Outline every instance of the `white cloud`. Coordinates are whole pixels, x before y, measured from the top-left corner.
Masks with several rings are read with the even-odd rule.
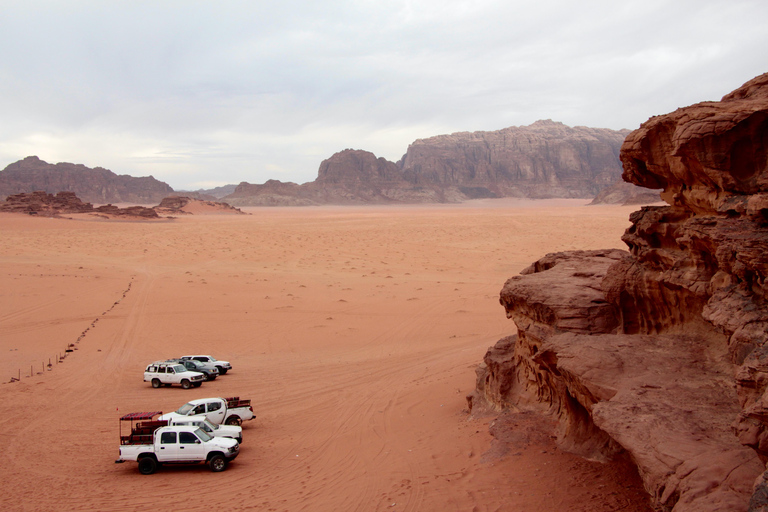
[[[0,20],[0,106],[5,121],[0,126],[0,167],[34,153],[49,162],[66,161],[106,167],[120,174],[153,175],[179,189],[200,182],[260,183],[270,178],[300,182],[314,180],[320,161],[345,148],[365,149],[396,161],[414,139],[455,131],[492,130],[549,118],[573,125],[634,129],[648,117],[699,101],[717,99],[745,81],[768,70],[767,43],[768,4],[761,0],[628,0],[540,1],[376,0],[215,2],[165,1],[106,2],[77,0],[65,2],[31,0],[6,7]]]

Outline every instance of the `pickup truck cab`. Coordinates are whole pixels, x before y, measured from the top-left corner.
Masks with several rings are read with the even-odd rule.
[[[219,425],[211,423],[204,415],[198,415],[196,416],[174,417],[170,422],[171,425],[193,425],[198,427],[213,437],[226,437],[234,439],[238,441],[242,445],[242,427],[234,425]]]
[[[175,384],[181,385],[184,389],[188,389],[192,387],[199,387],[205,379],[205,375],[202,373],[188,370],[184,365],[178,363],[156,362],[148,365],[144,371],[144,382],[151,382],[154,388],[158,388],[163,385],[168,386]]]
[[[120,439],[119,458],[114,462],[137,461],[140,473],[149,475],[155,472],[161,464],[182,464],[207,463],[212,471],[216,472],[225,470],[229,462],[235,459],[239,453],[239,444],[235,439],[211,436],[199,427],[191,425],[162,426],[164,422],[153,419],[160,412],[134,413],[122,417],[121,421],[132,421],[131,435],[122,436],[122,422]],[[132,423],[139,420],[135,427]]]
[[[242,400],[238,397],[219,398],[206,398],[193,400],[183,405],[175,412],[162,415],[160,419],[170,421],[180,417],[184,417],[198,415],[205,415],[211,423],[221,425],[241,425],[243,421],[255,419],[255,417],[250,400]]]
[[[194,360],[200,362],[204,364],[208,367],[216,368],[221,376],[225,374],[233,368],[228,361],[218,360],[209,355],[186,355],[188,356],[183,356],[179,359],[189,359]]]

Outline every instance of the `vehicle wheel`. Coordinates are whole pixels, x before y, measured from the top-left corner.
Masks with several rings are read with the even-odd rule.
[[[202,384],[202,382],[197,382],[193,384],[193,387],[197,387],[196,388],[201,386]]]
[[[161,383],[159,379],[152,379],[151,383],[152,383],[153,388],[160,388],[162,384]]]
[[[242,420],[238,416],[234,415],[226,419],[225,424],[228,425],[234,425],[239,426],[242,424]]]
[[[217,455],[212,456],[208,463],[210,468],[212,472],[220,472],[225,470],[228,463],[226,459],[220,454],[215,454]]]
[[[138,467],[141,474],[148,475],[152,474],[156,471],[157,467],[157,463],[155,459],[151,457],[142,457],[138,462]]]
[[[228,369],[226,368],[220,367],[222,366],[217,366],[218,371],[219,369],[219,374],[222,375],[227,373]]]
[[[190,381],[187,379],[183,379],[181,382],[181,384],[182,388],[186,389],[190,389],[192,385]]]

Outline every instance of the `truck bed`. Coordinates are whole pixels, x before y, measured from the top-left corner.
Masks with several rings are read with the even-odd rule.
[[[231,409],[231,408],[244,407],[249,407],[251,403],[251,399],[245,399],[241,400],[240,397],[228,397],[223,399],[227,402],[227,407]]]

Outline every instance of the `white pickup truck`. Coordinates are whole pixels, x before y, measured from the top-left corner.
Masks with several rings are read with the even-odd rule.
[[[198,427],[213,437],[226,437],[234,439],[238,441],[238,443],[242,443],[242,427],[234,425],[219,425],[211,423],[203,414],[196,416],[192,416],[174,417],[170,422],[171,425],[193,425]]]
[[[216,359],[209,355],[187,355],[182,357],[179,359],[186,360],[194,360],[204,364],[208,368],[216,368],[219,372],[220,375],[224,375],[230,370],[232,369],[230,362]]]
[[[115,462],[137,461],[140,473],[148,475],[155,472],[161,464],[178,464],[207,463],[212,471],[217,472],[225,470],[229,462],[235,459],[239,453],[239,444],[235,439],[211,436],[200,428],[193,425],[163,426],[166,422],[152,419],[160,412],[151,412],[147,413],[132,413],[121,417],[121,430],[119,456]],[[132,423],[130,435],[122,436],[122,421],[128,421]],[[134,420],[139,422],[133,426]]]
[[[170,421],[176,418],[197,415],[205,415],[210,422],[215,424],[236,425],[241,425],[243,421],[255,419],[255,417],[253,409],[249,400],[242,400],[238,397],[230,397],[226,398],[206,398],[193,400],[183,405],[175,412],[162,415],[159,419]]]
[[[183,364],[178,363],[156,362],[148,365],[144,371],[144,382],[151,382],[154,388],[158,388],[164,385],[169,387],[173,384],[178,384],[185,389],[193,387],[200,387],[205,379],[205,375],[202,373],[188,370]]]

